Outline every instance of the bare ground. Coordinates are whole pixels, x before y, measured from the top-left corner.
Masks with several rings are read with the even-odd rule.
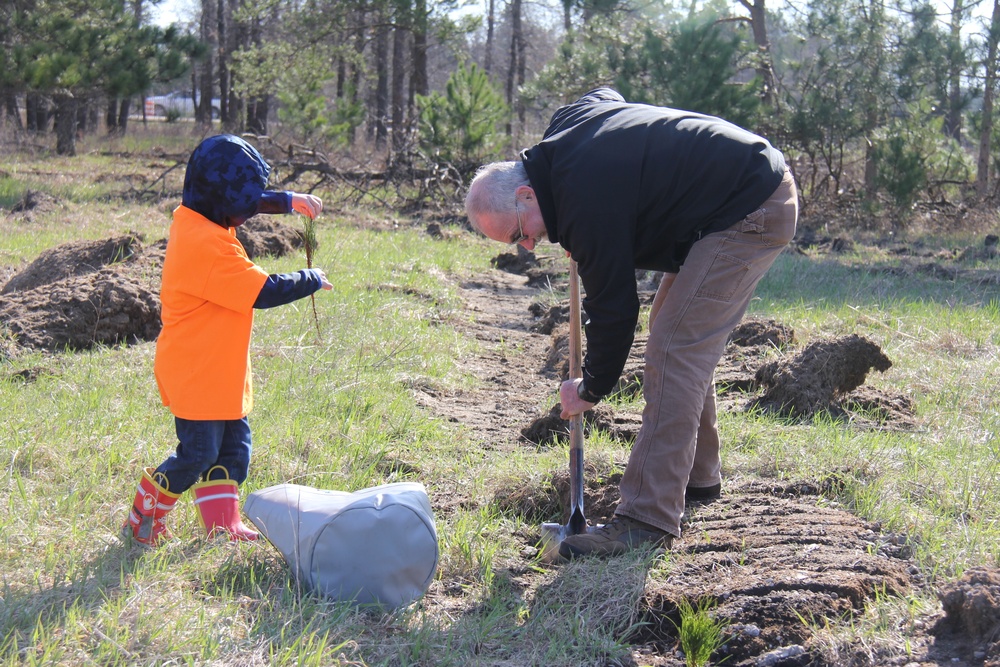
[[[633,664],[671,666],[685,664],[677,651],[678,604],[683,600],[714,602],[714,615],[725,622],[724,645],[712,659],[734,666],[849,665],[1000,665],[1000,573],[987,569],[969,571],[964,579],[935,592],[943,603],[939,611],[904,628],[910,652],[834,642],[823,631],[826,620],[847,623],[879,596],[904,596],[926,587],[903,536],[887,534],[879,527],[820,501],[822,493],[836,477],[785,484],[751,480],[727,481],[722,500],[689,508],[684,536],[674,544],[666,575],[646,581],[638,613],[644,624],[627,638],[633,645]],[[470,317],[457,318],[453,325],[480,343],[480,352],[461,360],[462,367],[481,382],[475,388],[452,392],[413,387],[418,405],[436,415],[469,428],[483,448],[501,453],[523,446],[543,446],[567,432],[556,407],[539,409],[566,371],[566,304],[544,305],[546,287],[565,285],[566,273],[561,260],[523,255],[498,255],[494,268],[457,286]],[[100,242],[60,245],[8,280],[0,294],[0,321],[10,333],[0,337],[0,355],[14,356],[20,346],[58,351],[155,338],[159,327],[158,280],[165,242],[146,243],[138,234]],[[750,319],[735,330],[716,375],[721,411],[763,408],[796,419],[824,411],[859,428],[913,428],[919,421],[905,397],[877,392],[863,385],[869,372],[885,371],[892,363],[874,342],[855,336],[815,342],[799,351],[792,328],[779,322]],[[503,510],[547,520],[560,516],[567,504],[568,480],[564,472],[549,482],[526,483],[499,493],[493,500]],[[617,502],[621,463],[587,462],[586,513],[593,523],[609,520]],[[640,425],[639,414],[602,406],[586,416],[589,429],[602,429],[625,444],[634,441]],[[538,531],[511,536],[523,544],[523,561],[510,563],[504,575],[527,590],[539,584],[532,562]],[[277,254],[302,242],[294,230],[271,226],[243,242],[254,252]],[[619,391],[633,393],[641,390],[644,335],[638,336]],[[427,605],[442,604],[450,583],[441,581],[427,596]],[[655,289],[655,277],[639,276],[647,303]],[[434,508],[446,515],[454,499],[441,497]],[[783,349],[781,361],[766,362],[768,349]],[[31,370],[18,373],[31,382]]]

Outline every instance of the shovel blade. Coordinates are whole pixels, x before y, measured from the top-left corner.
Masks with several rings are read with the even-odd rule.
[[[561,559],[559,552],[559,546],[568,534],[567,526],[556,523],[543,523],[541,527],[541,532],[539,545],[540,553],[540,559],[545,562],[556,562]]]
[[[541,527],[541,535],[539,543],[540,559],[544,562],[552,563],[567,560],[559,554],[559,547],[564,539],[573,535],[593,532],[602,525],[572,526],[572,523],[566,525],[555,523],[543,523]]]

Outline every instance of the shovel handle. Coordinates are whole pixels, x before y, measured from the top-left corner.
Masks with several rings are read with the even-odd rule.
[[[579,534],[586,531],[587,523],[583,510],[584,500],[583,482],[584,476],[583,435],[583,414],[570,416],[569,425],[570,444],[569,461],[570,503],[570,518],[568,526],[570,534]],[[582,377],[582,353],[581,308],[580,287],[576,260],[570,259],[570,317],[569,354],[569,378],[574,379]]]
[[[577,262],[570,259],[570,326],[569,349],[569,379],[574,379],[582,377],[582,341],[581,318],[581,301]]]

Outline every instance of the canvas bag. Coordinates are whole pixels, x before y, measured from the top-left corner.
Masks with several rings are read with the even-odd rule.
[[[300,583],[310,590],[334,599],[393,608],[405,606],[422,596],[434,577],[438,559],[438,543],[432,510],[424,485],[414,482],[400,482],[350,492],[323,490],[292,484],[282,484],[258,490],[248,495],[243,511],[260,531],[282,554]]]

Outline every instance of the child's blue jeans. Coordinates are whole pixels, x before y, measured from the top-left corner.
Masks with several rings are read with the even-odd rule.
[[[168,491],[177,494],[182,493],[199,481],[211,469],[216,466],[224,467],[230,478],[240,484],[246,479],[252,450],[250,429],[248,419],[203,421],[199,420],[188,420],[175,417],[175,429],[179,441],[175,452],[157,467],[156,473],[163,473],[168,483]],[[221,471],[216,471],[212,477],[221,477]]]

